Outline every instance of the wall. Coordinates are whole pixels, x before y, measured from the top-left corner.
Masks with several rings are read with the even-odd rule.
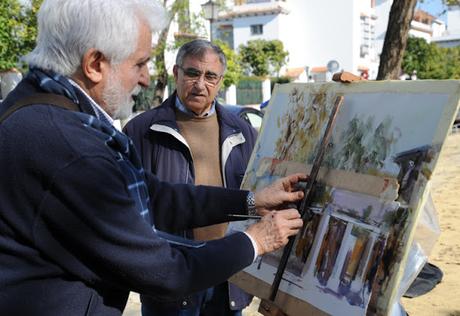
[[[457,6],[450,6],[447,15],[448,26],[447,27],[449,31],[450,34],[460,34],[460,5],[455,5]]]
[[[287,19],[289,22],[283,31],[290,48],[290,67],[308,66],[312,67],[325,66],[329,60],[333,59],[338,61],[342,68],[352,71],[357,63],[356,58],[358,51],[356,40],[357,24],[360,18],[356,19],[357,12],[355,4],[358,0],[318,0],[302,1],[298,0],[292,1],[291,12]]]
[[[260,39],[271,40],[280,38],[279,27],[279,15],[262,15],[260,16],[255,16],[247,17],[235,18],[233,22],[234,32],[234,48],[236,49],[242,44],[246,44],[250,40]],[[256,24],[263,24],[263,34],[259,35],[250,35],[250,26]]]

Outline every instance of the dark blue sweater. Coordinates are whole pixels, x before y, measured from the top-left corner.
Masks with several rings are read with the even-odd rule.
[[[254,255],[250,240],[242,233],[233,234],[223,239],[209,242],[203,247],[195,249],[173,246],[156,235],[140,215],[126,188],[126,181],[111,151],[102,143],[103,137],[83,127],[73,112],[48,105],[33,105],[17,111],[0,125],[0,314],[12,315],[120,315],[124,307],[130,290],[159,297],[179,297],[221,282],[251,263]],[[244,213],[245,192],[203,187],[162,183],[149,174],[146,180],[150,193],[152,212],[163,212],[162,218],[182,229],[227,221],[226,212]],[[38,90],[26,77],[0,107],[0,115],[20,97]]]

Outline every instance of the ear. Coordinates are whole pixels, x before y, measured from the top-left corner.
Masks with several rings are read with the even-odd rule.
[[[100,83],[105,77],[105,73],[110,69],[110,64],[104,54],[99,51],[95,49],[91,48],[85,53],[83,57],[81,66],[84,76],[94,83]]]
[[[220,90],[223,84],[224,78],[223,74],[222,77],[221,77],[219,82],[217,86],[217,90]]]
[[[176,82],[177,82],[178,76],[178,69],[179,69],[178,65],[174,65],[173,70],[173,74]]]

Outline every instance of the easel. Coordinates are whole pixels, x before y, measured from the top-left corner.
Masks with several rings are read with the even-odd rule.
[[[313,215],[309,208],[313,200],[314,195],[315,183],[326,151],[329,145],[329,140],[336,121],[337,115],[344,101],[344,96],[338,96],[335,101],[334,106],[331,112],[328,123],[320,143],[320,146],[312,167],[307,184],[304,190],[304,197],[298,209],[305,224],[299,234],[305,229],[306,225],[311,219]],[[285,247],[273,282],[271,287],[269,299],[262,299],[258,311],[265,316],[287,316],[275,302],[278,292],[280,283],[285,270],[297,236],[290,237],[288,244]]]

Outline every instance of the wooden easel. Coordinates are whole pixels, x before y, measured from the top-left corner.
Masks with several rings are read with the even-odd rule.
[[[318,174],[323,161],[324,155],[329,145],[329,140],[339,111],[344,100],[344,96],[338,96],[335,101],[333,109],[332,109],[326,129],[321,140],[319,149],[314,161],[313,166],[308,179],[307,184],[304,190],[304,197],[298,208],[304,222],[304,226],[299,233],[300,235],[305,228],[307,223],[307,222],[311,220],[313,213],[308,209],[313,200],[315,185]],[[269,299],[262,299],[258,311],[265,316],[288,316],[275,302],[281,280],[287,265],[287,263],[295,243],[296,236],[292,236],[289,240],[288,244],[285,246],[271,289]]]

